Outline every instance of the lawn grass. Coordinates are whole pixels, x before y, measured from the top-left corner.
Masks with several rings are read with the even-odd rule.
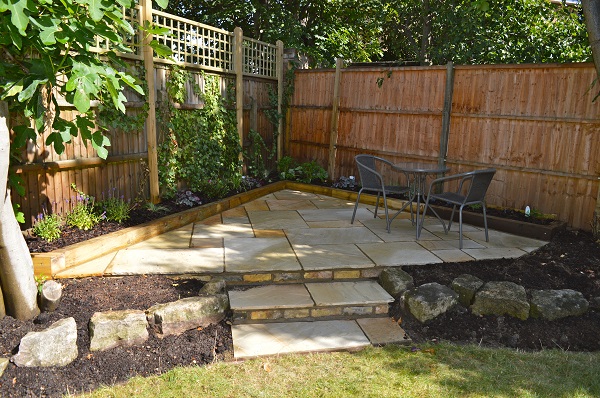
[[[135,377],[124,385],[102,388],[86,396],[95,397],[121,397],[144,396],[179,397],[360,397],[600,397],[600,353],[576,353],[553,350],[526,353],[505,349],[493,349],[445,344],[431,346],[420,346],[416,352],[407,347],[389,346],[382,348],[370,348],[357,352],[320,353],[255,359],[239,363],[219,363],[204,367],[176,368],[162,375],[148,378]]]

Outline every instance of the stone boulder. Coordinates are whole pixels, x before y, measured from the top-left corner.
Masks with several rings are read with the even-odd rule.
[[[27,367],[36,367],[65,366],[75,360],[78,354],[77,343],[77,328],[75,319],[71,317],[57,321],[45,330],[40,332],[29,332],[21,340],[18,353],[12,357],[12,362],[18,366]]]
[[[220,279],[208,282],[201,288],[199,292],[199,296],[207,296],[221,294],[225,294],[226,285],[225,281]]]
[[[448,287],[437,283],[428,283],[407,291],[402,296],[402,301],[406,309],[418,320],[422,323],[435,318],[449,310],[458,304],[458,294]]]
[[[171,334],[180,334],[186,331],[194,328],[207,326],[214,323],[220,322],[225,316],[225,312],[229,306],[228,296],[225,293],[212,296],[207,296],[191,297],[183,299],[170,303],[156,305],[150,308],[146,312],[148,321],[155,329],[159,333],[163,336]]]
[[[529,317],[530,305],[527,299],[525,288],[512,282],[501,281],[499,282],[486,282],[483,286],[475,295],[471,309],[474,314],[481,315],[508,315],[525,321]]]
[[[466,307],[468,307],[472,304],[474,296],[484,283],[482,280],[472,275],[466,274],[462,274],[457,277],[453,280],[451,284],[451,288],[459,295],[458,299],[460,303]]]
[[[147,340],[149,334],[147,329],[148,325],[144,311],[128,310],[123,310],[119,311],[95,312],[89,322],[90,346],[90,351],[101,351],[113,348],[119,346],[130,346],[142,343]]]
[[[396,297],[408,290],[414,288],[414,284],[413,277],[399,267],[391,267],[383,269],[379,277],[379,283],[391,296]]]
[[[554,320],[570,316],[579,316],[584,314],[588,310],[589,304],[582,293],[569,289],[562,290],[535,290],[531,291],[530,309],[530,316],[534,318],[543,318],[549,320]]]

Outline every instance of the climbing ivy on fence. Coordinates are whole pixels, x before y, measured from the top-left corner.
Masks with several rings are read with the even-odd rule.
[[[159,120],[158,126],[161,138],[158,155],[159,171],[159,180],[162,196],[169,198],[176,194],[179,182],[183,182],[187,188],[209,198],[219,198],[224,196],[230,191],[238,188],[241,180],[239,155],[241,151],[237,132],[235,108],[228,105],[227,101],[230,95],[222,96],[220,90],[219,77],[203,74],[204,91],[192,80],[189,72],[175,66],[170,72],[166,84],[168,100],[160,105],[158,114]],[[186,82],[191,82],[195,94],[199,96],[203,102],[203,108],[194,110],[176,109],[173,103],[183,103],[187,97],[185,90]]]

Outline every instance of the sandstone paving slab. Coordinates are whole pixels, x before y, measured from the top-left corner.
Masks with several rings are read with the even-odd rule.
[[[382,243],[358,244],[358,247],[379,266],[419,265],[420,264],[440,263],[442,260],[415,242],[386,242]]]
[[[306,199],[294,199],[290,200],[266,200],[268,206],[271,211],[284,210],[289,210],[312,209],[316,209],[316,207],[310,200]]]
[[[301,266],[297,259],[295,254],[286,238],[239,238],[235,239],[225,239],[225,270],[232,273],[247,272],[286,271],[297,271],[301,270]]]
[[[270,285],[255,287],[241,291],[230,290],[229,293],[230,306],[232,310],[250,310],[271,309],[309,307],[314,307],[314,302],[305,286],[301,284],[287,284],[285,285]]]
[[[370,305],[393,302],[394,298],[390,295],[375,281],[353,281],[349,282],[335,282],[313,283],[307,283],[306,287],[310,293],[316,305],[319,306],[358,305]]]
[[[488,230],[489,242],[485,241],[485,231],[468,232],[464,232],[464,236],[480,243],[490,248],[525,248],[540,247],[546,244],[548,242],[510,234],[493,230]]]
[[[210,225],[221,224],[222,222],[221,213],[214,215],[204,219],[201,221],[195,223],[195,225]]]
[[[340,199],[323,196],[320,196],[319,199],[314,199],[310,201],[318,208],[321,209],[325,209],[348,208],[353,209],[354,207],[355,201],[344,200]],[[364,206],[360,206],[359,204],[359,208],[367,208]]]
[[[413,242],[416,238],[416,225],[413,225],[410,219],[410,214],[406,213],[408,218],[400,220],[396,219],[392,222],[390,232],[388,233],[385,219],[367,220],[361,222],[370,229],[384,242]],[[421,234],[420,241],[431,240],[439,240],[439,237],[436,236],[425,230],[423,230]]]
[[[190,245],[190,247],[195,248],[223,248],[223,238],[192,238]]]
[[[336,221],[341,220],[346,221],[351,221],[353,212],[353,208],[348,209],[328,209],[306,210],[298,210],[299,213],[305,221]],[[359,208],[356,213],[355,220],[372,219],[374,216],[372,212],[366,209]]]
[[[235,358],[244,358],[292,353],[318,352],[323,351],[355,350],[369,346],[370,342],[361,329],[355,321],[340,320],[336,321],[295,322],[281,323],[232,325],[232,332]]]
[[[296,190],[284,189],[273,194],[274,197],[279,200],[285,200],[312,199],[319,199],[318,195],[314,193],[305,192]]]
[[[90,276],[100,276],[104,275],[106,270],[117,254],[117,252],[113,252],[108,254],[76,266],[68,268],[52,276],[55,278],[78,278]]]
[[[249,217],[254,229],[285,229],[308,228],[308,226],[304,220],[296,210],[281,210],[279,211],[252,211],[248,212]]]
[[[254,237],[254,233],[251,224],[238,223],[236,224],[216,224],[210,225],[196,224],[194,227],[193,233],[191,237],[192,241],[195,239],[220,238],[245,237],[248,238]]]
[[[191,248],[189,249],[155,249],[123,250],[119,251],[106,271],[108,275],[165,274],[188,274],[220,273],[224,271],[223,248]]]
[[[292,245],[308,245],[331,244],[353,244],[360,243],[381,242],[381,239],[367,228],[363,227],[359,228],[322,228],[286,229],[286,234]]]
[[[178,229],[164,233],[146,240],[130,246],[128,249],[184,249],[190,247],[190,241],[194,227],[192,223],[188,225]]]
[[[474,261],[475,259],[463,251],[458,249],[452,250],[431,250],[431,252],[442,260],[442,261],[447,263],[458,262]]]
[[[455,240],[432,240],[428,241],[424,240],[419,240],[418,243],[423,247],[428,250],[432,251],[441,250],[459,250],[459,239]],[[463,249],[485,249],[486,247],[476,242],[466,238],[463,238]]]
[[[247,203],[243,205],[247,212],[250,211],[268,211],[269,209],[265,199],[263,198],[261,199],[257,199]]]
[[[355,220],[354,223],[351,223],[351,218],[346,220],[324,221],[307,221],[306,223],[309,228],[345,228],[360,227],[364,227],[360,220]]]
[[[380,346],[390,344],[410,344],[412,341],[403,329],[393,320],[389,318],[362,318],[356,320],[359,325],[370,341],[373,346]]]
[[[521,249],[515,248],[509,248],[497,248],[475,249],[463,249],[464,252],[477,260],[493,259],[506,258],[517,258],[527,253]]]
[[[295,252],[304,270],[310,271],[315,270],[352,268],[367,268],[374,267],[374,263],[354,244],[335,244],[331,245],[299,245],[293,246]]]
[[[242,217],[223,217],[223,224],[249,224],[250,222],[248,217],[246,216]]]
[[[247,217],[247,213],[245,207],[243,206],[238,206],[233,208],[222,212],[222,217],[225,218],[230,218]]]

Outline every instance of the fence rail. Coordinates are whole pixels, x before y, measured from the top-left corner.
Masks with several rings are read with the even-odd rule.
[[[296,71],[295,88],[286,125],[286,147],[289,154],[303,161],[316,160],[334,177],[356,175],[354,156],[363,152],[376,154],[397,161],[418,161],[447,164],[453,173],[494,166],[498,171],[488,193],[488,204],[520,209],[528,205],[546,214],[554,214],[575,228],[589,229],[593,214],[598,205],[600,186],[600,104],[593,101],[595,91],[589,89],[596,76],[592,64],[568,64],[563,65],[502,65],[441,67],[351,68],[341,69],[338,85],[339,98],[335,98],[336,87],[335,70]],[[336,126],[332,123],[335,102],[339,102]]]

